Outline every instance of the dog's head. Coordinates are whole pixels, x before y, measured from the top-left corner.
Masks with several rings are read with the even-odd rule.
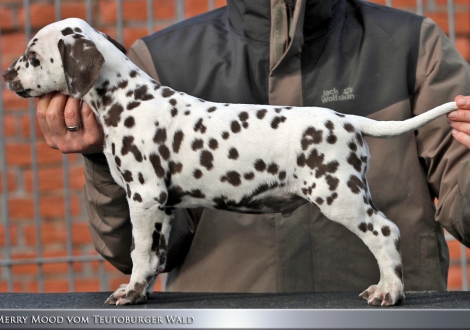
[[[72,18],[50,24],[39,31],[33,39],[29,42],[25,53],[8,67],[3,73],[7,88],[15,92],[22,97],[37,97],[53,91],[58,91],[78,99],[82,98],[94,84],[98,77],[105,60],[97,45],[100,41],[105,43],[109,41],[125,53],[126,51],[124,47],[108,36],[91,28],[86,22],[80,19]]]

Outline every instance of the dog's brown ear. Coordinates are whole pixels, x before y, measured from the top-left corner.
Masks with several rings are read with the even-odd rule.
[[[105,61],[104,57],[97,48],[93,41],[79,34],[72,34],[74,35],[69,35],[59,41],[58,44],[59,51],[61,55],[65,78],[69,93],[73,98],[81,99],[89,91],[96,81],[99,75],[102,66]]]

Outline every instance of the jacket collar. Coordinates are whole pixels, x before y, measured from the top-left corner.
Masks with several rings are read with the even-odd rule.
[[[294,34],[297,38],[301,35],[303,39],[308,40],[325,33],[332,17],[335,6],[340,0],[242,0],[227,0],[228,17],[232,27],[238,33],[243,35],[249,39],[266,42],[270,42],[272,22],[272,8],[276,2],[284,2],[285,6],[286,18],[289,14],[293,15],[294,11],[299,11],[299,18],[297,26],[294,27]],[[293,11],[289,12],[292,8]]]

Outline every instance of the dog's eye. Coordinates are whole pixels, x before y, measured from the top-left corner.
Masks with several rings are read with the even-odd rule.
[[[36,58],[36,52],[32,51],[28,53],[28,59],[30,60]]]

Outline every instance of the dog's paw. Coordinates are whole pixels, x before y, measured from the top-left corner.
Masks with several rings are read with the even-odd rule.
[[[142,287],[142,285],[137,285],[133,288],[129,288],[129,285],[123,284],[113,293],[109,296],[105,302],[105,304],[122,306],[123,305],[131,305],[145,303],[147,299],[144,288],[146,287]]]
[[[119,299],[125,292],[126,290],[127,284],[121,284],[119,288],[112,294],[106,299],[105,304],[114,305],[116,305],[116,303]]]
[[[116,305],[120,306],[127,305],[132,305],[145,303],[147,299],[146,295],[144,295],[140,293],[135,290],[128,290],[130,291],[124,293],[116,302]]]
[[[403,293],[401,289],[387,289],[382,285],[372,285],[366,290],[362,292],[359,296],[364,299],[367,300],[368,304],[376,306],[388,306],[399,305],[405,299],[405,295]]]

